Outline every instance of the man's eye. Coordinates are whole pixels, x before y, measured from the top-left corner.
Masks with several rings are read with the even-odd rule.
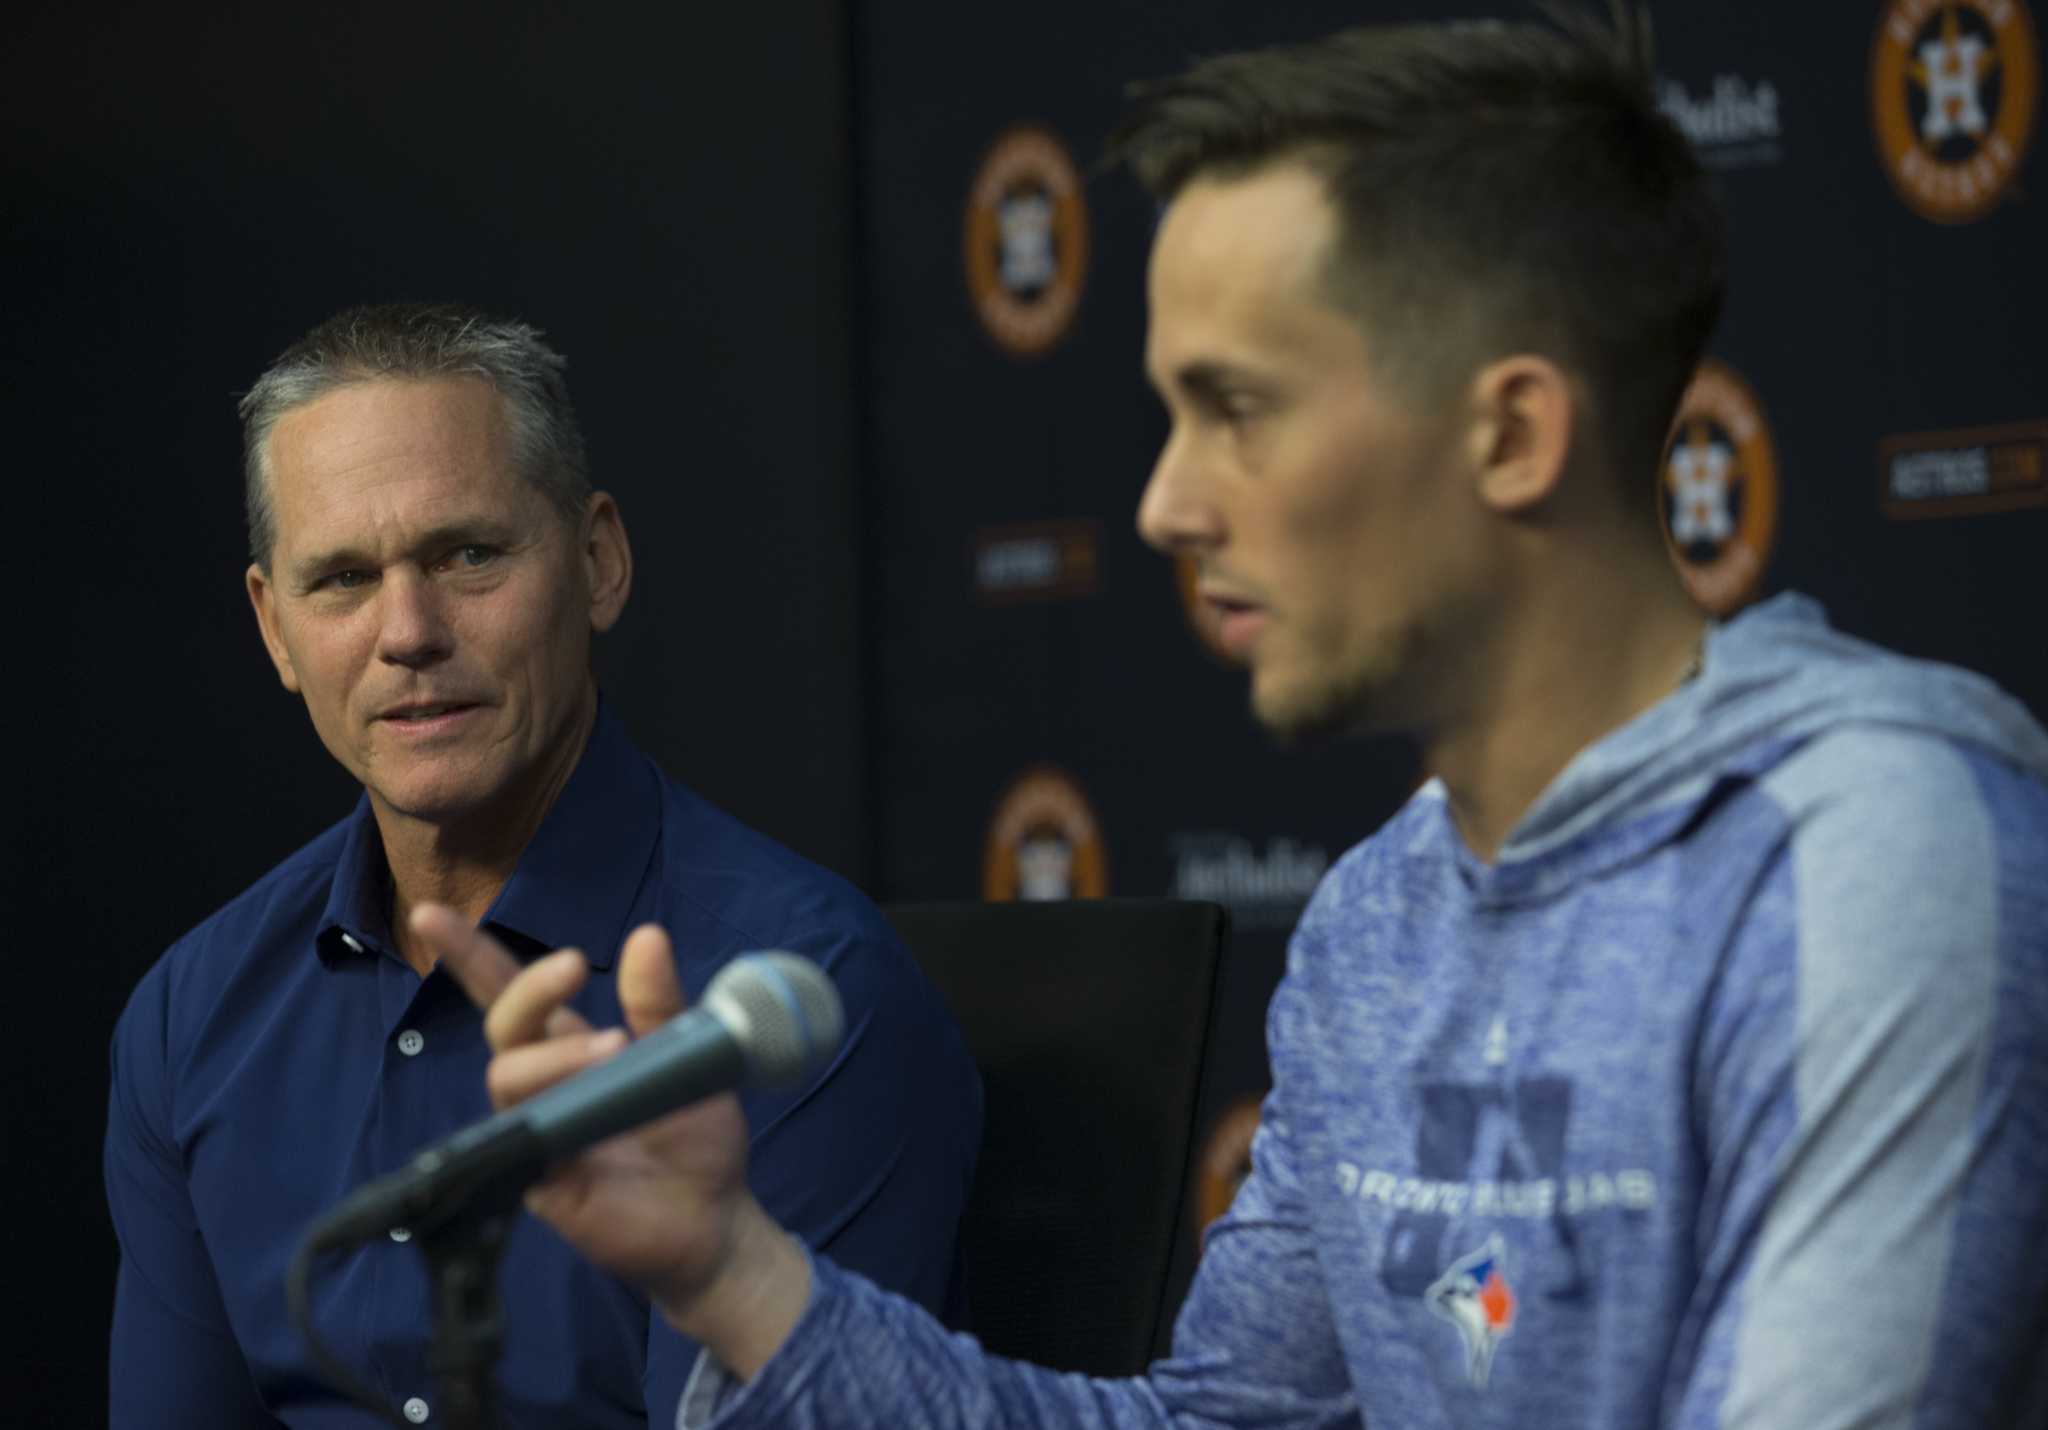
[[[500,554],[497,548],[483,544],[467,544],[453,549],[439,563],[442,568],[458,567],[469,569],[478,569],[489,565]]]
[[[1220,394],[1211,402],[1212,410],[1218,419],[1231,425],[1240,425],[1255,419],[1262,410],[1261,404],[1254,398],[1235,394]]]
[[[349,590],[360,589],[371,581],[371,573],[358,569],[348,569],[330,573],[320,584],[334,589]]]

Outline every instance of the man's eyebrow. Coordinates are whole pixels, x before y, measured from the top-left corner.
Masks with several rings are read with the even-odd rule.
[[[506,545],[513,541],[516,533],[511,525],[497,518],[476,516],[455,519],[430,528],[415,538],[406,554],[412,557],[436,555],[456,547],[473,544]],[[289,569],[293,582],[303,588],[324,576],[341,570],[378,565],[378,558],[355,546],[344,546],[307,555],[294,562]]]
[[[309,586],[323,576],[342,570],[372,564],[372,557],[354,547],[339,547],[327,551],[310,553],[294,561],[289,568],[289,574],[294,584],[302,588]]]
[[[515,530],[511,524],[497,518],[475,516],[460,518],[432,527],[418,537],[413,544],[412,555],[436,554],[454,547],[472,544],[504,545],[514,540]]]
[[[1200,398],[1215,398],[1230,389],[1258,383],[1258,378],[1244,368],[1217,359],[1197,359],[1184,364],[1170,374],[1173,385],[1183,391]]]

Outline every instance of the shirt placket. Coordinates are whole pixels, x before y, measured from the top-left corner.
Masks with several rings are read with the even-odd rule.
[[[420,1150],[465,1124],[464,1108],[483,1116],[482,1041],[477,1017],[449,978],[436,972],[422,979],[400,960],[384,954],[379,990],[383,1024],[377,1126],[373,1139],[377,1162],[383,1173],[400,1169]],[[380,1246],[369,1249],[377,1261],[373,1302],[379,1309],[379,1321],[371,1340],[373,1357],[392,1410],[407,1424],[432,1424],[437,1390],[426,1361],[432,1324],[430,1290],[423,1257],[410,1227],[393,1227]],[[449,1091],[466,1085],[475,1088],[474,1099]]]

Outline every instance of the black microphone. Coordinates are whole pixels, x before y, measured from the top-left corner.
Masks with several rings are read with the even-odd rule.
[[[365,1184],[310,1229],[305,1240],[313,1248],[349,1245],[403,1227],[422,1230],[448,1218],[485,1194],[507,1199],[541,1176],[549,1164],[679,1107],[732,1088],[792,1082],[834,1053],[844,1033],[842,1004],[828,976],[808,959],[780,951],[736,957],[713,978],[698,1005],[624,1048],[611,1059],[424,1149],[400,1170]]]

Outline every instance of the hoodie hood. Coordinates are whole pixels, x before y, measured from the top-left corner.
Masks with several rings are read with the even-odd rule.
[[[1755,778],[1813,737],[1837,728],[1875,725],[1913,731],[1964,744],[2048,780],[2048,735],[2021,704],[1982,676],[1946,664],[1910,659],[1833,630],[1816,602],[1788,592],[1708,630],[1700,672],[1669,697],[1575,755],[1513,830],[1492,867],[1479,862],[1451,832],[1473,890],[1488,902],[1547,896],[1579,880],[1640,856],[1674,836],[1725,781]],[[1424,795],[1443,803],[1442,787],[1433,780]],[[1435,824],[1448,829],[1448,809]]]

